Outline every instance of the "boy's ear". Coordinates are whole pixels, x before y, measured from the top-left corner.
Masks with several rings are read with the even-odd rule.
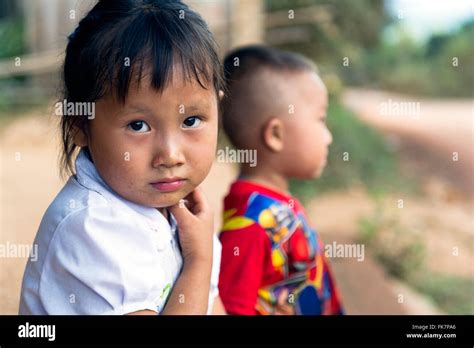
[[[280,152],[283,148],[284,125],[281,119],[275,117],[270,119],[264,124],[263,131],[263,141],[266,146],[273,152]]]
[[[74,142],[74,144],[80,147],[83,147],[88,146],[88,142],[87,137],[84,131],[76,127],[74,127],[73,130],[74,134],[73,138]]]

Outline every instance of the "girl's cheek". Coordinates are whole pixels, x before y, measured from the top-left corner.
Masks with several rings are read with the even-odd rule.
[[[193,168],[191,168],[191,171],[195,171],[196,176],[200,176],[200,179],[203,180],[210,170],[211,167],[214,160],[215,149],[210,142],[209,144],[204,144],[200,146],[195,148],[192,154]]]
[[[193,140],[187,139],[186,141],[188,144],[186,151],[188,162],[191,165],[190,172],[197,171],[193,174],[200,174],[200,176],[205,176],[207,175],[214,160],[217,144],[217,126],[210,124],[201,133],[196,133]]]

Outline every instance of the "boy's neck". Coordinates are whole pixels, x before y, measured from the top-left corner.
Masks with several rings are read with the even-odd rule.
[[[247,180],[255,182],[284,193],[289,194],[289,187],[288,180],[285,176],[280,174],[273,170],[262,170],[262,167],[258,170],[247,168],[242,167],[240,172],[239,179]]]

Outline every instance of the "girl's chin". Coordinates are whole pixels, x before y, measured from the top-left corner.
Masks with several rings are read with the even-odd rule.
[[[156,202],[155,204],[149,205],[157,209],[161,209],[170,207],[174,205],[179,204],[179,201],[184,197],[180,197],[180,198],[163,201]]]
[[[141,199],[127,199],[132,202],[147,207],[159,209],[163,208],[167,208],[179,203],[180,200],[185,197],[184,192],[171,192],[166,194],[160,193],[160,198],[158,199],[151,197],[145,200]]]
[[[151,204],[147,204],[148,206],[157,208],[158,209],[163,208],[167,208],[177,204],[179,204],[180,200],[184,198],[188,195],[187,191],[181,190],[173,192],[161,193],[160,192],[161,197],[157,200],[154,200]]]

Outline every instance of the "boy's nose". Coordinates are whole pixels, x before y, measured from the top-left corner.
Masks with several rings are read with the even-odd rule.
[[[326,128],[327,135],[326,133],[327,139],[327,144],[328,146],[332,143],[333,139],[331,132],[327,129]]]

